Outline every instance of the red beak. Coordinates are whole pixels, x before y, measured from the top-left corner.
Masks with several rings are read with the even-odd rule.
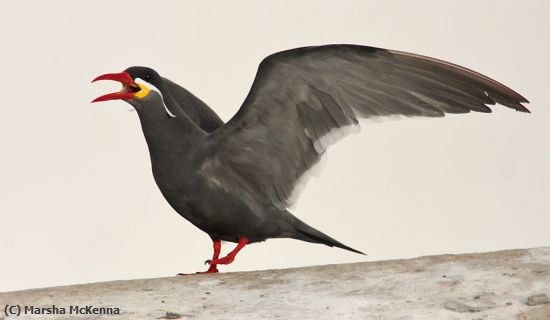
[[[106,74],[99,76],[92,81],[92,83],[99,80],[111,80],[120,82],[123,86],[119,92],[112,93],[101,96],[93,100],[92,103],[96,102],[120,99],[125,100],[130,100],[134,98],[135,92],[141,91],[139,87],[132,78],[129,73],[125,72],[117,73]]]

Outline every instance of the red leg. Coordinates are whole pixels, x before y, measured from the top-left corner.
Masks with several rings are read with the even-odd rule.
[[[233,250],[226,256],[222,258],[215,258],[209,261],[207,261],[211,266],[216,267],[216,265],[221,264],[225,264],[225,265],[229,264],[233,262],[238,252],[248,244],[249,240],[249,239],[245,237],[241,237],[238,244],[234,250]]]
[[[218,259],[221,251],[221,241],[219,240],[213,240],[213,245],[214,251],[212,260],[214,260]],[[217,273],[219,272],[216,266],[216,264],[211,264],[209,268],[206,272],[202,272],[205,273]]]
[[[218,259],[221,251],[221,241],[219,240],[213,239],[213,249],[214,249],[212,261]],[[216,264],[211,264],[208,270],[203,272],[198,272],[194,274],[200,274],[217,273],[219,272],[216,266]],[[181,273],[177,275],[180,276],[185,276],[190,275],[192,274],[187,274]]]

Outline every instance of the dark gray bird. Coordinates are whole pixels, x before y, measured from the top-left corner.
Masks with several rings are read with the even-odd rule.
[[[500,104],[522,112],[530,112],[521,104],[529,102],[513,90],[479,73],[454,64],[414,54],[357,45],[329,45],[294,49],[273,54],[262,61],[251,89],[241,108],[227,124],[218,120],[210,127],[200,119],[213,117],[206,105],[186,91],[177,101],[165,81],[152,68],[132,67],[125,72],[100,76],[96,80],[108,79],[122,82],[122,91],[99,97],[93,101],[122,99],[134,106],[138,113],[150,153],[154,178],[164,197],[177,212],[211,237],[214,243],[214,255],[207,273],[218,272],[217,264],[230,264],[245,245],[271,238],[290,238],[333,246],[360,253],[302,222],[286,209],[297,200],[298,192],[306,181],[310,169],[319,161],[330,145],[357,129],[360,119],[390,116],[412,116],[441,117],[447,113],[492,112],[488,105]],[[237,247],[223,258],[219,257],[222,240],[238,243]],[[152,83],[160,89],[161,95],[135,82],[136,77]]]

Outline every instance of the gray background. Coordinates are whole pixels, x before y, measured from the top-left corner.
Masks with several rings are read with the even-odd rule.
[[[152,178],[148,154],[136,114],[122,101],[91,105],[90,99],[119,89],[116,83],[89,84],[91,79],[102,73],[119,72],[131,65],[148,65],[194,92],[227,120],[238,108],[249,90],[259,61],[270,53],[299,46],[334,43],[364,44],[423,54],[463,65],[495,78],[531,99],[532,114],[521,114],[498,106],[493,114],[456,115],[441,119],[411,119],[364,125],[362,133],[349,137],[331,149],[322,176],[309,183],[295,211],[300,218],[346,244],[369,253],[366,257],[339,250],[292,240],[272,240],[245,248],[234,264],[223,268],[221,272],[410,257],[419,255],[466,252],[550,245],[548,197],[550,193],[548,76],[550,51],[548,41],[550,4],[546,1],[285,1],[152,2],[136,1],[5,1],[0,12],[1,47],[0,188],[0,291],[106,280],[167,276],[202,270],[212,251],[209,237],[178,216],[163,199]]]

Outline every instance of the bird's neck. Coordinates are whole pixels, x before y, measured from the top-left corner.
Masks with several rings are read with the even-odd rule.
[[[180,110],[176,109],[175,117],[170,116],[165,109],[159,96],[158,98],[142,105],[136,109],[139,117],[144,135],[147,142],[152,159],[158,156],[186,153],[192,152],[193,147],[197,145],[197,141],[206,135],[185,113]]]
[[[223,120],[201,100],[186,89],[166,78],[162,78],[163,95],[165,91],[172,94],[175,94],[174,98],[177,98],[177,102],[180,107],[194,122],[198,124],[200,128],[207,132],[211,132],[224,124]]]
[[[169,90],[164,82],[159,82],[158,87],[159,91],[160,89],[167,113],[172,117],[185,117],[191,119],[192,122],[196,123],[191,116],[185,113],[173,96]]]

